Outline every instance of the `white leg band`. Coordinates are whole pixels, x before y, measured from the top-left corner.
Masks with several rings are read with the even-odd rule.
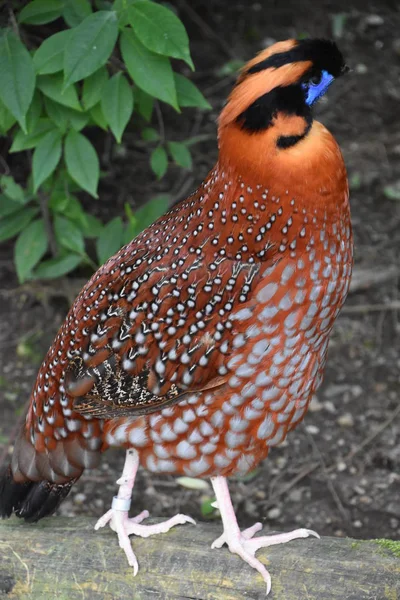
[[[112,509],[115,510],[119,511],[128,512],[130,508],[131,504],[131,499],[129,498],[119,498],[118,496],[114,496],[112,502]]]

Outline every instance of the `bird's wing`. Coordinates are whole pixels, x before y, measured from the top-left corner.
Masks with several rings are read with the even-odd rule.
[[[141,259],[135,258],[135,263],[118,264],[119,273],[107,290],[107,304],[98,313],[97,325],[87,334],[87,346],[71,360],[66,372],[64,386],[67,393],[74,398],[74,410],[84,415],[105,419],[126,415],[134,416],[156,411],[180,400],[183,394],[217,387],[223,384],[229,376],[226,364],[231,353],[233,338],[244,328],[243,319],[236,319],[235,312],[252,310],[252,293],[260,278],[259,264],[241,262],[222,256],[211,261],[199,251],[167,262],[155,254],[144,255]],[[84,294],[88,301],[96,288],[95,278]],[[135,271],[138,259],[141,267]]]

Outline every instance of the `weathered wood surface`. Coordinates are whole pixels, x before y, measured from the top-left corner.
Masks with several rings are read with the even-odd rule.
[[[0,598],[95,600],[170,600],[182,599],[222,600],[265,599],[265,586],[258,574],[226,549],[210,550],[210,544],[220,533],[221,523],[178,526],[166,534],[146,539],[134,538],[133,543],[140,565],[139,575],[134,579],[123,553],[118,547],[116,535],[107,528],[97,532],[93,531],[94,519],[51,518],[34,525],[27,525],[15,518],[0,523]],[[400,559],[391,551],[373,541],[356,541],[349,539],[326,538],[320,539],[309,538],[262,550],[257,554],[270,571],[272,578],[271,600],[400,600]]]

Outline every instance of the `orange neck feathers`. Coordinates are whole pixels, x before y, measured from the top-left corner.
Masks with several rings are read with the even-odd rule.
[[[334,138],[322,124],[312,120],[310,107],[306,105],[301,87],[308,74],[315,73],[315,67],[311,56],[301,56],[302,60],[279,65],[280,59],[300,46],[296,39],[278,43],[262,52],[245,66],[219,118],[218,136],[219,142],[219,168],[228,172],[233,180],[241,176],[247,184],[255,188],[259,185],[269,189],[271,194],[278,197],[296,197],[298,204],[319,212],[340,212],[347,203],[347,176],[341,152]],[[250,130],[242,124],[248,110],[258,110],[261,126]],[[270,123],[266,118],[266,126],[262,121],[263,102],[271,112]],[[279,147],[282,139],[296,140],[289,147]],[[278,94],[283,91],[289,97],[281,107]],[[303,106],[290,106],[292,89],[295,103],[303,102]],[[277,98],[276,108],[272,103]]]

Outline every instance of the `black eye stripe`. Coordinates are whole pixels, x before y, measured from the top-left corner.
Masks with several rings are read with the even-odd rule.
[[[273,124],[273,120],[279,111],[289,115],[294,115],[301,116],[307,119],[311,117],[310,108],[305,104],[304,97],[304,93],[300,86],[296,85],[290,85],[292,86],[278,87],[260,97],[238,116],[236,120],[240,127],[250,132],[255,132],[267,129]]]

